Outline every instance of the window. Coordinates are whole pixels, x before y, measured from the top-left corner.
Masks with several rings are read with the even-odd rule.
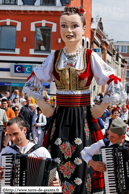
[[[121,46],[121,53],[127,53],[127,46]]]
[[[0,26],[0,50],[7,51],[14,51],[15,53],[16,39],[16,27],[14,26]]]
[[[17,0],[2,0],[2,4],[9,5],[17,5]]]
[[[44,5],[49,6],[56,5],[56,0],[41,0],[41,5],[43,5],[46,6]]]
[[[118,45],[114,45],[114,46],[119,52],[119,46]]]
[[[129,71],[126,72],[126,77],[129,78]]]
[[[127,62],[127,66],[129,66],[129,58],[126,58]]]
[[[35,37],[35,51],[40,52],[51,52],[51,45],[52,29],[49,27],[38,27],[36,28]]]

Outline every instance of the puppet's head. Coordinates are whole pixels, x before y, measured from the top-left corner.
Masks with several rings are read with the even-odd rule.
[[[84,15],[85,11],[83,8],[71,7],[65,7],[64,11],[61,16],[60,19],[60,31],[62,39],[65,43],[68,46],[79,45],[81,41],[82,37],[84,34],[86,27],[86,23]]]
[[[85,16],[84,16],[86,12],[83,8],[73,7],[65,7],[64,9],[64,13],[63,11],[62,15],[71,15],[78,14],[81,18],[81,20],[83,24],[83,26],[86,26],[86,23]]]

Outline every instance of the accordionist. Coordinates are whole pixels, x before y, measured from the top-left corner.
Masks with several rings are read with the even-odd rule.
[[[1,156],[4,154],[15,154],[19,153],[23,154],[27,154],[30,156],[38,158],[51,158],[50,154],[46,148],[42,147],[34,146],[34,143],[30,142],[27,138],[26,140],[26,129],[24,121],[21,118],[17,117],[16,118],[12,118],[12,119],[8,121],[6,128],[10,138],[14,144],[13,146],[8,146],[1,151],[0,156],[0,179],[2,179],[3,171],[4,170],[2,166],[1,165]],[[59,181],[58,173],[56,171],[56,176],[54,177],[54,181],[50,182],[49,186],[56,186],[56,187],[60,186]]]
[[[113,120],[109,130],[108,138],[109,139],[105,138],[93,144],[89,147],[85,147],[81,152],[82,157],[84,161],[96,170],[100,172],[102,172],[102,176],[101,179],[99,179],[97,183],[100,184],[104,184],[103,178],[103,171],[104,173],[107,169],[106,165],[104,162],[100,161],[94,161],[94,159],[93,159],[95,155],[100,155],[103,147],[108,147],[108,148],[116,146],[117,147],[121,146],[128,147],[129,147],[129,138],[126,134],[127,126],[121,119],[118,118]],[[107,159],[110,160],[110,157]],[[114,192],[112,193],[116,193],[118,192]],[[109,178],[110,180],[110,175]],[[103,193],[102,191],[101,193]]]

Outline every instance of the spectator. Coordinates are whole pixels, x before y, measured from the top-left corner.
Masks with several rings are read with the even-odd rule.
[[[12,110],[13,105],[12,107],[12,101],[9,97],[8,102],[8,108],[9,106]]]
[[[22,91],[20,94],[20,102],[21,104],[21,100],[25,99],[24,94]]]
[[[9,91],[5,91],[4,95],[8,100],[10,97],[10,92]]]
[[[32,121],[33,131],[32,130],[33,135],[33,139],[35,144],[39,143],[37,144],[42,145],[44,137],[44,133],[46,122],[46,116],[43,115],[41,110],[38,106],[37,108],[37,114],[34,114]]]
[[[17,104],[18,102],[18,98],[16,96],[13,100],[13,104]]]
[[[6,113],[6,111],[0,108],[0,153],[1,151],[2,136],[3,130],[3,124],[5,127],[8,121]],[[4,131],[5,131],[5,130],[4,129]]]
[[[128,123],[129,118],[128,111],[128,110],[125,104],[122,106],[122,109],[120,113],[120,118],[126,123]]]
[[[13,108],[14,114],[15,112],[15,117],[18,117],[20,112],[20,106],[19,105],[15,105]]]
[[[27,97],[27,104],[24,106],[28,108],[28,105],[32,103],[32,101],[31,97]]]
[[[35,108],[34,104],[30,103],[32,104],[29,104],[28,108],[32,113],[32,117],[35,113]]]
[[[100,96],[96,96],[94,102],[95,100],[95,104],[100,105],[102,101],[102,100]],[[99,117],[97,118],[100,128],[103,129],[104,127],[104,125],[102,120],[101,117]]]
[[[13,100],[15,97],[18,98],[18,103],[19,101],[19,90],[14,90],[14,92],[12,94],[11,99],[13,103]]]
[[[19,117],[23,119],[26,125],[27,130],[26,134],[26,138],[29,139],[30,139],[30,135],[32,128],[32,113],[31,109],[25,106],[23,106],[20,111],[19,116]]]
[[[110,104],[104,112],[102,116],[102,119],[105,123],[107,116],[108,118],[111,114],[110,113],[110,109],[111,107]]]
[[[43,97],[43,99],[47,105],[49,103],[49,99],[48,95],[47,95]]]
[[[108,131],[113,119],[119,118],[120,120],[119,113],[119,108],[114,107],[116,108],[111,109],[111,116],[107,118],[105,124],[104,125],[104,129],[102,130],[103,134],[103,135],[107,135],[107,131]]]
[[[2,104],[1,103],[1,108],[5,110],[6,112],[6,114],[9,121],[10,119],[15,117],[15,114],[13,110],[9,107],[8,106],[8,102],[7,98],[3,98],[1,102]],[[8,133],[7,135],[5,130],[2,135],[2,148],[4,148],[8,145],[9,139]]]
[[[20,103],[21,103],[21,106],[25,106],[27,103],[26,99],[22,99]]]

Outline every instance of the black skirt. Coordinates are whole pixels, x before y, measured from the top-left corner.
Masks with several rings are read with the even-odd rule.
[[[56,159],[59,163],[58,168],[62,185],[62,190],[64,194],[68,194],[72,193],[79,194],[88,194],[92,193],[93,171],[91,167],[84,162],[82,158],[80,153],[82,149],[87,146],[91,145],[91,143],[99,139],[99,134],[101,131],[100,126],[96,122],[98,121],[93,119],[91,115],[90,106],[85,107],[57,107],[54,114],[53,119],[49,133],[48,143],[47,144],[47,148],[51,154],[52,158]]]

